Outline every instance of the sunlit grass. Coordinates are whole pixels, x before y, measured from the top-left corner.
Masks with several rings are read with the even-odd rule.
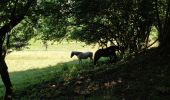
[[[6,60],[7,64],[9,68],[9,72],[20,71],[37,68],[44,68],[44,67],[56,65],[58,63],[66,62],[77,59],[76,57],[70,58],[70,55],[71,51],[77,50],[78,51],[95,51],[95,48],[92,46],[83,46],[86,44],[78,42],[74,42],[68,43],[69,42],[64,42],[60,44],[57,43],[52,45],[49,45],[47,52],[44,47],[43,47],[41,43],[34,43],[34,44],[30,46],[29,45],[30,49],[26,49],[23,51],[17,51],[10,53],[12,54],[7,55]]]
[[[74,59],[75,58],[71,59],[70,57],[70,53],[69,52],[59,51],[20,51],[18,52],[14,52],[7,56],[6,60],[7,62],[7,64],[9,68],[9,72],[20,71],[31,69],[38,68],[44,68],[44,67],[56,65],[57,63],[70,61]]]

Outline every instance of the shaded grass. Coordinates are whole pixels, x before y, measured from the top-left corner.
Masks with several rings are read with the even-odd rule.
[[[81,100],[85,99],[90,100],[97,100],[95,99],[104,100],[123,100],[121,99],[130,100],[169,100],[170,98],[168,94],[170,89],[169,82],[169,62],[170,56],[166,55],[158,55],[157,49],[153,49],[146,52],[143,52],[136,56],[135,58],[131,59],[125,63],[124,62],[120,62],[116,64],[105,64],[94,66],[88,63],[84,63],[83,65],[74,64],[71,62],[65,63],[61,65],[63,67],[56,67],[59,68],[63,68],[59,70],[61,71],[56,72],[53,78],[49,80],[33,85],[28,86],[27,88],[16,91],[17,94],[15,94],[14,99],[32,99],[43,100],[41,99],[49,100],[53,100],[57,99],[62,100],[68,100],[72,99]]]
[[[28,87],[32,86],[36,84],[40,84],[47,81],[54,79],[55,79],[60,76],[62,77],[64,74],[64,76],[68,76],[69,79],[70,73],[69,75],[70,71],[72,73],[76,71],[79,65],[80,64],[76,64],[75,65],[76,61],[72,61],[67,64],[61,63],[54,66],[48,66],[45,68],[38,69],[34,69],[23,71],[12,72],[10,73],[12,84],[13,82],[14,93],[18,94],[17,93],[16,91],[24,90]],[[0,87],[1,97],[4,93],[3,87],[4,87],[2,83],[1,82]],[[76,74],[75,72],[74,74]],[[65,79],[66,81],[66,78]]]
[[[50,84],[54,83],[54,84],[62,82],[62,83],[69,84],[72,79],[80,77],[82,72],[91,70],[98,69],[98,67],[94,67],[92,63],[89,63],[89,60],[84,60],[82,64],[78,64],[78,61],[76,60],[72,61],[71,61],[63,63],[58,63],[57,65],[51,66],[47,66],[43,68],[37,68],[20,71],[10,72],[11,80],[13,84],[14,94],[14,100],[22,99],[31,97],[31,99],[39,99],[43,95],[48,97],[51,96],[49,93],[51,93],[51,90],[49,90],[51,88],[49,88],[46,90],[43,90],[43,86],[40,85],[43,84]],[[3,94],[0,94],[0,99],[2,99],[2,95],[4,95],[4,91],[3,86],[1,81],[0,84],[0,92]],[[75,98],[79,98],[81,99],[85,97],[80,95],[80,98],[79,96]],[[58,93],[60,94],[64,89],[63,90],[59,90]],[[43,92],[39,94],[40,91],[45,91],[45,93]],[[56,91],[55,90],[56,94],[54,95],[58,95]],[[61,96],[61,100],[63,98],[65,98]],[[48,92],[47,94],[47,91],[48,89],[49,94]],[[46,95],[50,95],[48,96]],[[27,97],[28,96],[30,97]]]
[[[87,71],[87,72],[96,70],[100,69],[98,67],[94,67],[93,64],[90,63],[89,64],[87,60],[83,65],[77,64],[76,65],[74,60],[70,62],[58,64],[56,66],[40,69],[29,70],[25,71],[17,72],[12,72],[11,74],[12,76],[16,76],[23,75],[21,76],[20,76],[21,80],[17,82],[15,81],[13,82],[14,86],[14,100],[23,99],[27,100],[30,99],[42,100],[43,99],[54,100],[54,98],[58,97],[62,100],[63,99],[64,100],[70,98],[77,98],[75,99],[80,100],[88,97],[84,96],[86,95],[76,95],[78,94],[74,92],[74,84],[74,79],[79,78],[82,76],[84,76],[83,73]],[[99,95],[89,96],[88,98],[93,100],[97,100],[97,98],[100,100],[99,98],[104,97],[102,96],[100,97]],[[33,73],[35,75],[33,76],[28,76]],[[63,95],[68,95],[66,96]],[[73,88],[72,86],[73,84]]]

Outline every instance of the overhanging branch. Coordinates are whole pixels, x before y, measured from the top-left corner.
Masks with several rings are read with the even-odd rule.
[[[32,3],[35,3],[31,0],[29,0],[26,5],[25,5],[23,9],[25,9],[25,13],[24,11],[20,16],[15,16],[15,14],[10,14],[12,15],[10,20],[12,20],[10,22],[6,24],[2,27],[1,26],[0,32],[0,36],[1,38],[5,36],[6,34],[6,33],[10,32],[13,27],[14,27],[23,20],[29,9]],[[15,11],[11,13],[13,13],[17,12],[14,10]],[[14,9],[16,9],[15,7]]]

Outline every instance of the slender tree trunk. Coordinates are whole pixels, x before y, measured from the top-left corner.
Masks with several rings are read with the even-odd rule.
[[[8,71],[8,68],[4,59],[0,59],[0,63],[1,67],[0,65],[0,71],[1,77],[6,89],[5,96],[5,98],[3,99],[7,100],[11,100],[12,98],[12,83],[11,83]]]
[[[24,19],[24,17],[27,13],[27,12],[29,9],[31,5],[31,3],[32,5],[34,1],[37,1],[35,0],[28,0],[27,4],[22,8],[26,10],[25,11],[24,13],[23,11],[21,15],[15,15],[16,11],[16,7],[14,9],[11,15],[10,22],[5,24],[5,25],[0,28],[0,74],[2,78],[2,80],[5,86],[6,90],[5,94],[5,98],[3,99],[7,100],[11,100],[12,98],[12,86],[9,75],[8,70],[8,68],[5,61],[6,51],[3,47],[5,39],[5,35],[6,36],[8,32],[10,32],[13,27],[14,27]],[[16,6],[17,6],[17,0],[16,2]]]
[[[3,99],[7,100],[11,100],[12,94],[12,86],[9,75],[8,70],[8,68],[5,61],[6,51],[6,49],[5,51],[3,47],[4,37],[0,37],[2,38],[0,40],[1,40],[0,47],[0,73],[1,77],[6,89],[5,96],[5,98]]]

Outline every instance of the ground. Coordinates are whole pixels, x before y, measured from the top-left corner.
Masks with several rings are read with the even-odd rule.
[[[170,65],[169,61],[170,57],[169,55],[163,55],[160,53],[158,48],[154,48],[144,51],[136,55],[130,57],[124,60],[117,63],[110,64],[106,64],[105,61],[96,66],[86,61],[81,65],[78,64],[76,58],[74,60],[76,61],[68,61],[63,63],[59,63],[56,65],[52,65],[48,67],[40,68],[29,70],[15,72],[11,72],[10,75],[14,85],[14,92],[13,96],[14,100],[18,100],[23,99],[27,100],[31,99],[42,100],[42,99],[47,100],[71,100],[69,99],[81,100],[85,99],[92,100],[123,100],[121,99],[130,100],[169,100],[170,98],[169,94],[170,88],[170,80],[169,82],[170,76],[170,71],[169,67]],[[4,87],[1,84],[0,87]]]

